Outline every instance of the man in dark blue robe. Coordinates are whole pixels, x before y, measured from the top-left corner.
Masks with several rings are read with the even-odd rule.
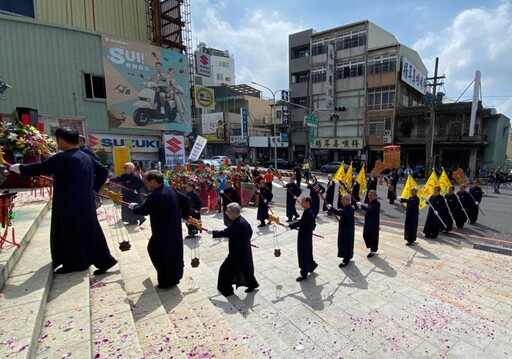
[[[454,192],[454,187],[450,186],[447,194],[444,196],[446,205],[447,205],[447,210],[442,218],[447,227],[446,230],[447,233],[453,229],[454,220],[458,210],[459,211],[462,212],[460,208],[456,194]]]
[[[147,247],[150,258],[157,272],[158,288],[167,288],[177,285],[180,281],[183,275],[184,262],[183,255],[183,239],[181,221],[180,217],[187,220],[189,216],[189,204],[186,196],[170,187],[163,185],[163,175],[157,170],[151,170],[145,173],[145,182],[148,189],[152,192],[143,204],[131,203],[130,208],[137,214],[150,216],[151,229],[152,233]]]
[[[295,182],[295,178],[296,177],[292,176],[289,183],[285,185],[286,192],[286,214],[289,222],[300,217],[296,209],[295,205],[298,198],[302,192],[298,185]]]
[[[317,183],[315,187],[317,188],[312,187],[314,186],[309,185],[306,187],[310,189],[310,195],[312,203],[311,204],[311,209],[315,218],[317,217],[319,212],[320,206],[320,199],[319,194],[321,194],[325,193],[325,188],[319,183]]]
[[[300,188],[301,184],[302,175],[302,171],[299,164],[293,169],[294,175],[295,173],[296,183],[299,188]]]
[[[225,296],[229,296],[234,294],[233,283],[237,288],[241,286],[248,287],[245,291],[247,294],[260,286],[254,276],[254,267],[251,246],[251,239],[253,232],[251,227],[245,219],[240,214],[241,208],[239,204],[235,202],[228,204],[226,212],[231,219],[231,223],[226,229],[219,231],[207,231],[215,238],[227,237],[229,241],[228,244],[228,255],[222,264],[219,270],[217,289]]]
[[[337,238],[338,252],[337,256],[343,259],[339,266],[341,268],[349,264],[350,260],[353,258],[354,246],[355,223],[354,220],[354,209],[351,205],[351,196],[345,193],[342,197],[342,208],[336,209],[329,205],[329,211],[339,216],[338,239]]]
[[[195,191],[195,184],[192,182],[188,182],[185,188],[187,197],[189,201],[189,207],[190,217],[191,217],[201,222],[201,210],[203,203],[200,197]],[[196,235],[200,229],[197,228],[197,226],[191,224],[187,224],[188,234],[186,238],[190,238]]]
[[[317,225],[311,208],[311,198],[307,196],[301,199],[301,205],[304,211],[300,220],[289,225],[290,230],[298,228],[297,249],[298,262],[300,270],[300,275],[295,281],[301,281],[307,278],[308,273],[312,273],[318,266],[313,257],[313,240],[312,242],[313,231]]]
[[[328,180],[326,186],[326,193],[325,198],[327,202],[326,204],[324,201],[323,207],[323,211],[327,211],[327,204],[329,204],[333,205],[336,186],[336,182],[332,180],[332,174],[329,174],[327,178]]]
[[[467,211],[468,217],[469,215],[470,224],[474,224],[478,219],[479,211],[479,207],[483,194],[482,190],[479,186],[479,180],[474,180],[472,189],[470,188],[468,193],[469,195]]]
[[[118,262],[111,255],[104,234],[98,221],[93,190],[98,191],[107,179],[108,171],[103,165],[79,149],[79,135],[77,130],[69,128],[58,128],[55,134],[58,146],[63,152],[54,155],[47,160],[39,163],[18,166],[21,175],[27,176],[46,175],[54,175],[54,188],[51,223],[50,244],[53,268],[62,267],[57,269],[55,273],[64,273],[87,270],[92,264],[98,268],[93,274],[103,274]]]
[[[269,211],[269,206],[268,202],[272,201],[273,196],[272,192],[270,192],[266,186],[263,177],[257,183],[257,188],[256,192],[259,197],[258,205],[257,218],[260,222],[260,226],[259,224],[258,227],[263,227],[267,225],[266,220],[268,219]]]
[[[420,200],[417,196],[418,188],[414,187],[411,190],[411,195],[408,199],[400,198],[400,203],[406,203],[406,215],[404,227],[404,238],[407,242],[406,245],[410,246],[416,241],[417,233]]]
[[[226,189],[219,192],[222,197],[223,211],[223,218],[225,227],[230,226],[231,220],[227,214],[226,210],[227,206],[231,203],[238,203],[241,207],[241,200],[238,191],[234,188],[231,180],[226,180]]]
[[[90,149],[87,145],[86,142],[85,136],[81,135],[79,137],[79,146],[80,150],[92,157],[99,162],[100,162],[100,158],[92,151]]]
[[[378,250],[379,239],[380,213],[380,203],[377,199],[377,194],[375,190],[370,190],[368,193],[368,198],[369,202],[367,204],[358,202],[358,204],[365,213],[365,220],[363,230],[363,238],[365,242],[366,247],[370,249],[370,253],[366,256],[369,258],[373,257]]]
[[[436,186],[434,189],[434,194],[430,197],[429,202],[429,210],[424,227],[423,231],[425,238],[436,239],[441,229],[446,229],[442,222],[442,218],[447,210],[446,204],[443,197],[440,193],[440,187]]]
[[[131,162],[124,163],[123,169],[124,173],[120,176],[112,178],[108,181],[122,185],[125,188],[121,188],[123,202],[130,203],[134,202],[139,204],[142,203],[141,196],[145,188],[144,183],[140,176],[134,173],[135,167]],[[145,220],[144,216],[134,214],[130,209],[125,206],[121,206],[121,217],[123,222],[127,222],[130,225],[142,224]]]
[[[456,195],[457,195],[458,199],[458,203],[460,207],[460,211],[455,212],[458,214],[454,215],[455,221],[457,228],[463,228],[465,222],[468,220],[467,209],[469,205],[470,197],[467,191],[466,190],[466,185],[464,184],[460,184],[460,188]]]

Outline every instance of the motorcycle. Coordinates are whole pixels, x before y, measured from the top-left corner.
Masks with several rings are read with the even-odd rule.
[[[165,97],[164,114],[162,114],[160,110],[159,95],[160,97],[159,90],[160,86],[155,82],[151,81],[145,81],[143,84],[144,88],[140,91],[138,96],[139,100],[134,103],[135,110],[133,114],[133,119],[136,125],[141,126],[145,126],[150,122],[161,122],[165,123],[174,122],[177,116],[177,111],[175,103],[173,99],[173,90],[167,87],[167,92]]]

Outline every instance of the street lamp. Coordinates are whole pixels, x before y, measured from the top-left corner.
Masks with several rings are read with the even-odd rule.
[[[271,122],[273,125],[274,133],[274,137],[276,137],[277,133],[276,124],[274,120],[274,113],[275,109],[276,101],[275,97],[277,92],[282,91],[280,90],[273,91],[268,87],[266,86],[253,81],[251,83],[258,86],[262,87],[268,90],[272,93],[273,99],[273,106],[271,112]],[[277,169],[277,141],[275,138],[274,153],[274,159],[275,169]]]

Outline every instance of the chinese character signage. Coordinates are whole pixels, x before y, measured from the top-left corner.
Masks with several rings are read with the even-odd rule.
[[[315,138],[310,148],[319,149],[342,149],[340,150],[347,149],[347,150],[354,149],[363,149],[363,141],[362,137],[348,138],[344,137],[342,138]]]
[[[244,137],[248,137],[248,112],[247,108],[242,108],[244,107],[240,108],[241,124],[241,136]]]
[[[225,124],[222,111],[215,113],[209,113],[201,115],[202,125],[202,134],[208,141],[213,142],[218,142],[225,141]]]
[[[289,121],[289,111],[288,106],[282,105],[281,108],[281,121],[283,125],[288,125]]]
[[[198,75],[207,77],[211,77],[211,63],[210,56],[209,54],[198,51],[195,52],[195,56],[196,74]]]
[[[172,167],[177,164],[185,165],[185,145],[184,136],[167,135],[163,135],[163,142],[165,154],[165,164]]]
[[[103,63],[105,78],[105,89],[110,127],[173,131],[180,132],[191,132],[191,107],[188,57],[178,52],[134,41],[102,35]]]
[[[401,77],[402,81],[403,81],[417,90],[424,95],[426,93],[428,86],[427,75],[422,73],[417,69],[415,67],[406,57],[402,57],[402,62]]]
[[[207,143],[207,139],[203,137],[199,136],[198,135],[193,146],[190,152],[189,159],[187,160],[191,161],[195,161],[199,158]]]
[[[334,105],[334,58],[335,56],[334,45],[331,43],[327,45],[328,52],[327,53],[327,67],[326,76],[327,80],[326,89],[326,109],[332,109]]]

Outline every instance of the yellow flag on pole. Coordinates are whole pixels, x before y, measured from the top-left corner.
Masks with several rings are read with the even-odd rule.
[[[352,177],[353,175],[352,162],[351,162],[345,174],[345,178],[343,179],[342,179],[345,184],[347,187],[348,188],[352,188]]]
[[[359,192],[359,197],[363,196],[362,195],[366,190],[367,189],[366,172],[365,166],[363,165],[360,170],[356,180],[359,184],[360,185]]]
[[[339,167],[335,173],[333,177],[333,181],[337,181],[344,177],[345,173],[344,168],[344,162],[341,162],[340,166]]]
[[[400,197],[408,200],[411,195],[411,191],[410,190],[414,187],[418,188],[418,194],[417,194],[420,201],[419,208],[419,209],[423,209],[427,204],[426,203],[426,198],[422,192],[419,188],[419,187],[415,180],[414,180],[412,175],[409,175],[407,178],[406,184],[405,184],[401,194]]]
[[[449,191],[449,187],[451,186],[451,182],[447,174],[444,169],[445,168],[442,168],[442,172],[439,178],[439,185],[441,188],[441,194],[444,195],[448,193]]]
[[[434,193],[434,188],[439,185],[439,181],[437,176],[434,170],[433,170],[429,178],[423,187],[422,187],[421,191],[426,198],[429,199]]]

